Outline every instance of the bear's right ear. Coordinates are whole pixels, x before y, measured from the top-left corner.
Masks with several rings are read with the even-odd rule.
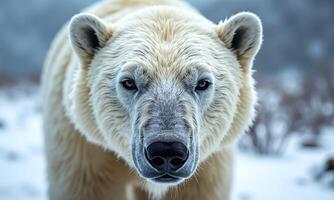
[[[71,19],[69,27],[70,41],[73,49],[76,53],[82,60],[85,63],[90,61],[98,50],[103,47],[111,36],[112,32],[111,28],[108,28],[106,23],[96,16],[91,14],[78,14]]]

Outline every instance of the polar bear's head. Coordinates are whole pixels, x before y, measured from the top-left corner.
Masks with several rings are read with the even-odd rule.
[[[140,175],[153,184],[164,183],[168,185],[174,185],[192,176],[199,165],[215,152],[228,145],[249,126],[254,112],[255,96],[253,86],[251,65],[261,43],[262,31],[260,20],[253,14],[244,12],[236,15],[216,25],[192,11],[187,11],[169,7],[152,7],[134,13],[114,23],[110,23],[90,14],[80,14],[74,17],[70,24],[70,40],[79,62],[69,75],[66,109],[71,119],[87,140],[114,152],[131,166],[136,169]]]

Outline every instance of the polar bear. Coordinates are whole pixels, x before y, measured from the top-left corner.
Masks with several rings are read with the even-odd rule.
[[[249,127],[255,114],[256,93],[252,76],[252,63],[262,43],[262,28],[260,20],[256,15],[246,12],[239,13],[216,25],[202,16],[193,8],[184,2],[173,0],[105,0],[98,2],[73,18],[56,37],[47,56],[42,76],[43,114],[50,199],[61,200],[147,199],[218,200],[225,200],[229,199],[233,169],[233,151],[237,138]]]

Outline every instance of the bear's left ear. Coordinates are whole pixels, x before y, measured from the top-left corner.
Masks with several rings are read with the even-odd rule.
[[[100,48],[104,47],[106,43],[112,35],[112,31],[110,27],[108,27],[106,23],[96,16],[91,14],[78,14],[71,19],[69,27],[69,31],[71,44],[73,49],[82,61],[83,62],[89,62]]]
[[[248,71],[252,64],[252,62],[260,47],[262,43],[262,25],[260,19],[254,14],[247,12],[241,12],[224,21],[219,23],[217,27],[217,32],[219,37],[223,42],[227,48],[231,49],[235,54],[244,71]]]

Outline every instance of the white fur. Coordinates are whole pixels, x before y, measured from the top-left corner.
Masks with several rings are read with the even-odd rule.
[[[48,161],[49,193],[50,199],[124,199],[132,197],[139,199],[151,198],[168,199],[229,199],[233,162],[233,150],[235,141],[250,125],[255,114],[256,93],[252,76],[252,66],[253,60],[260,47],[262,40],[262,27],[258,17],[250,13],[238,14],[217,25],[204,18],[188,5],[180,1],[168,0],[155,1],[141,0],[105,0],[97,3],[85,11],[90,14],[79,14],[72,19],[69,26],[65,26],[53,43],[46,60],[42,78],[44,125],[47,157]],[[168,78],[175,82],[182,82],[177,75],[185,73],[189,67],[199,65],[213,73],[215,90],[208,99],[205,107],[197,109],[204,113],[199,116],[200,144],[200,164],[194,175],[183,183],[173,188],[152,183],[139,176],[135,170],[131,154],[131,136],[131,116],[120,102],[115,86],[119,72],[126,67],[133,67],[133,64],[144,66],[148,74],[156,80]],[[136,48],[145,52],[144,47],[149,47],[149,51],[143,56],[132,50]],[[238,44],[235,39],[237,35],[240,36]]]

